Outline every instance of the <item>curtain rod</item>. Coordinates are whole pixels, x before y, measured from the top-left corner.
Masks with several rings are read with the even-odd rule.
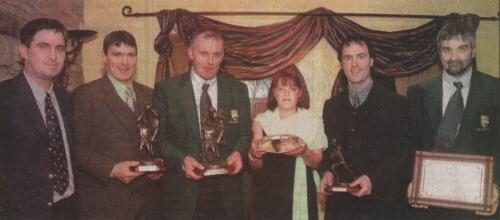
[[[300,12],[269,12],[247,11],[200,11],[198,12],[192,12],[193,14],[202,15],[206,15],[237,16],[292,16],[299,15],[322,16],[343,16],[366,17],[386,17],[409,18],[414,18],[431,19],[444,17],[446,16],[434,15],[428,15],[406,14],[392,14],[364,13],[337,13],[333,14],[329,13],[322,13]],[[134,13],[131,6],[126,5],[122,9],[122,15],[125,17],[145,17],[156,16],[157,12],[151,13]],[[480,20],[494,21],[498,21],[500,16],[500,10],[497,17],[492,16],[490,17],[479,17]]]

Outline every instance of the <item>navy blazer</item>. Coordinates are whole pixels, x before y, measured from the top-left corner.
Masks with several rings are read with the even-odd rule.
[[[49,203],[53,201],[53,191],[52,184],[48,177],[49,171],[48,132],[34,96],[25,76],[21,73],[15,77],[0,83],[0,199],[2,208],[9,218],[26,218],[51,219],[53,214]],[[71,149],[73,141],[71,118],[72,111],[70,95],[63,88],[54,86],[54,90],[59,105],[66,131],[67,141]]]

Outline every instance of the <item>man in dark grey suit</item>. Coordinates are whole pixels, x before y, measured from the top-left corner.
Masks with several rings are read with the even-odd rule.
[[[162,180],[162,193],[164,217],[168,219],[243,219],[243,179],[240,172],[247,153],[251,138],[248,91],[244,84],[223,74],[218,74],[220,65],[224,57],[224,42],[219,32],[212,30],[197,30],[192,36],[188,54],[192,62],[191,71],[158,83],[155,89],[155,104],[159,110],[160,120],[161,153],[170,169]],[[202,151],[200,133],[202,129],[200,125],[201,103],[203,94],[208,95],[212,103],[212,107],[223,112],[225,120],[224,126],[225,146],[220,149],[220,159],[226,161],[232,168],[228,175],[209,177],[205,177],[195,171],[204,169],[200,155]],[[208,88],[202,89],[206,84]]]
[[[25,64],[22,73],[11,79],[4,81],[0,85],[0,218],[5,217],[9,219],[73,219],[77,217],[75,191],[71,157],[73,137],[71,118],[71,100],[65,89],[53,83],[55,78],[61,71],[64,65],[66,44],[66,31],[64,26],[58,21],[51,19],[37,19],[27,23],[20,31],[20,39],[19,52]]]
[[[74,96],[75,151],[76,171],[78,179],[80,218],[85,219],[137,219],[145,217],[151,206],[152,196],[157,195],[155,184],[151,180],[158,179],[158,175],[148,175],[149,179],[141,172],[130,171],[130,167],[138,165],[140,160],[139,141],[137,130],[137,119],[143,111],[147,105],[152,105],[152,89],[133,81],[133,77],[136,71],[137,55],[137,46],[134,37],[126,31],[114,31],[106,36],[103,43],[102,59],[105,66],[106,74],[101,78],[75,89]]]
[[[495,160],[495,172],[494,182],[498,184],[500,180],[500,101],[500,87],[498,79],[485,74],[475,69],[473,62],[476,52],[476,39],[475,32],[464,23],[450,23],[440,30],[437,37],[439,55],[443,69],[441,74],[409,88],[407,95],[411,105],[410,110],[411,125],[414,143],[418,150],[492,156]],[[448,211],[437,209],[431,209],[426,213],[431,215],[472,218],[475,214],[471,212]],[[452,106],[460,106],[452,109]]]

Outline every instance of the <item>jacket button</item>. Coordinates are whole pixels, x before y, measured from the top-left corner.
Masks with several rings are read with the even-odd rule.
[[[55,177],[54,174],[49,174],[48,177],[49,180],[55,179],[53,178]]]
[[[351,128],[351,131],[354,132],[355,132],[355,128]]]
[[[53,207],[53,203],[52,202],[48,202],[47,205],[48,208],[52,208]]]

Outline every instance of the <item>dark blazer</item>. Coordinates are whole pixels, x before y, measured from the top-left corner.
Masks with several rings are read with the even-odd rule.
[[[50,219],[54,218],[54,212],[48,203],[53,201],[53,191],[52,184],[48,177],[50,168],[48,151],[49,145],[47,129],[30,87],[23,73],[0,83],[0,198],[2,208],[7,214],[7,219]],[[73,137],[71,115],[71,101],[70,97],[63,88],[54,87],[54,89],[63,119],[70,151],[72,150]]]
[[[451,152],[457,153],[483,155],[495,157],[496,165],[496,183],[500,184],[500,168],[499,164],[500,160],[500,87],[499,80],[478,71],[474,71],[471,77],[471,82],[467,101],[457,137],[455,149]],[[409,88],[407,94],[411,106],[410,111],[412,138],[418,150],[432,151],[435,138],[442,116],[442,74]],[[481,116],[487,116],[489,119],[489,124],[485,129],[481,125]]]
[[[155,104],[159,111],[160,119],[161,154],[166,161],[168,171],[161,181],[162,187],[163,208],[165,217],[169,219],[191,219],[195,208],[198,192],[198,182],[186,178],[182,166],[184,158],[189,155],[200,161],[201,143],[199,123],[190,74],[187,73],[167,79],[158,83],[155,88]],[[219,74],[217,78],[218,88],[218,110],[223,110],[225,119],[225,140],[226,146],[220,150],[221,158],[225,158],[235,150],[240,152],[243,160],[247,157],[248,149],[251,139],[248,90],[244,84],[225,75]],[[226,175],[217,177],[213,179],[220,188],[227,213],[230,217],[241,219],[243,214],[243,180],[241,173],[236,175]]]
[[[456,153],[489,156],[493,156],[495,161],[495,166],[494,170],[495,174],[494,181],[497,185],[500,184],[500,89],[499,80],[495,78],[475,70],[471,77],[469,93],[457,136],[455,149],[450,149],[449,153]],[[417,150],[432,151],[437,131],[442,119],[442,74],[408,88],[407,96],[410,102],[410,114],[412,139]],[[420,212],[430,212],[420,214],[433,214],[444,216],[461,216],[469,219],[478,218],[471,212],[447,210],[430,209],[428,210],[420,210]],[[481,125],[481,116],[485,116],[490,120],[487,126]]]
[[[323,116],[325,130],[329,143],[329,148],[324,153],[323,160],[328,168],[331,167],[331,161],[328,159],[332,151],[333,143],[335,138],[337,144],[343,146],[345,159],[350,165],[356,176],[366,175],[370,178],[372,185],[372,195],[358,198],[346,193],[338,193],[327,198],[326,219],[330,218],[334,215],[341,215],[339,219],[352,218],[351,214],[368,216],[368,219],[375,217],[374,215],[393,214],[401,213],[405,207],[405,190],[409,181],[411,164],[410,157],[411,144],[409,139],[408,112],[408,106],[404,98],[374,82],[374,84],[365,102],[356,109],[352,108],[348,98],[348,90],[343,91],[334,97],[327,100],[324,105]],[[337,172],[342,182],[350,182],[354,179],[349,177],[346,172]]]
[[[136,104],[134,113],[118,95],[108,77],[104,76],[102,78],[81,86],[73,92],[74,102],[75,148],[75,157],[76,173],[78,178],[80,215],[82,219],[133,219],[143,214],[148,197],[150,193],[155,193],[154,183],[144,176],[139,177],[129,184],[125,184],[114,178],[110,178],[110,174],[115,164],[123,161],[140,160],[138,134],[136,130],[136,120],[146,106],[152,104],[152,89],[135,82],[133,84],[136,95]]]

